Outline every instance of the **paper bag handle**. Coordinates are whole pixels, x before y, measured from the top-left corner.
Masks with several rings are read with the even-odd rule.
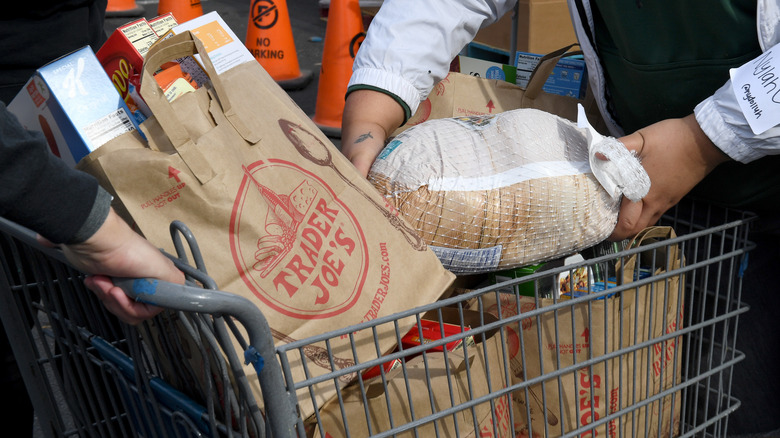
[[[542,57],[532,73],[528,83],[523,97],[532,100],[538,97],[542,91],[544,85],[547,80],[560,59],[565,55],[570,56],[579,54],[583,51],[577,51],[569,52],[570,49],[579,44],[575,43],[549,53]]]
[[[224,114],[228,120],[244,139],[251,143],[259,142],[259,136],[253,133],[234,110],[222,81],[215,69],[206,49],[202,42],[188,30],[157,43],[151,47],[145,58],[141,82],[141,94],[163,130],[173,145],[177,149],[191,140],[191,136],[180,122],[172,106],[153,77],[154,73],[165,63],[172,60],[199,54],[204,69],[209,77]]]
[[[644,229],[632,238],[628,246],[630,248],[641,246],[644,242],[650,239],[657,239],[662,240],[671,239],[677,237],[672,227],[666,226],[652,226]],[[634,272],[636,269],[636,262],[641,254],[636,254],[628,258],[622,268],[618,267],[618,272],[622,272],[622,283],[625,284],[634,281]],[[671,249],[671,253],[667,254],[667,258],[671,257],[671,261],[677,259],[679,256],[676,245],[668,247]]]

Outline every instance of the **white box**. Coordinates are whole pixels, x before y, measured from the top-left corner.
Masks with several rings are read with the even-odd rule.
[[[473,58],[460,55],[457,58],[459,72],[461,73],[483,78],[501,80],[514,84],[516,83],[517,72],[517,68],[514,66]]]
[[[202,41],[217,73],[221,74],[233,67],[248,62],[257,62],[244,44],[230,28],[217,12],[211,12],[183,23],[173,28],[170,32],[177,34],[188,31]]]

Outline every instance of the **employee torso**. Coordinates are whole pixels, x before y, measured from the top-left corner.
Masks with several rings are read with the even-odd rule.
[[[729,69],[743,64],[761,53],[756,33],[756,0],[594,0],[592,3],[596,46],[604,69],[607,88],[610,94],[610,110],[626,133],[666,118],[681,117],[691,113],[696,105],[727,81]]]

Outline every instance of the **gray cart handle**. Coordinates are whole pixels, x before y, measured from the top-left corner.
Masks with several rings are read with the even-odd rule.
[[[245,361],[252,364],[257,373],[266,407],[266,417],[274,437],[296,436],[296,430],[298,419],[295,394],[285,390],[283,375],[279,364],[275,357],[274,341],[267,320],[256,305],[244,297],[220,291],[201,288],[192,282],[182,285],[155,279],[141,278],[112,278],[115,285],[136,301],[178,311],[205,313],[216,315],[227,315],[235,318],[246,328],[249,344],[244,354]],[[0,216],[0,228],[26,244],[63,263],[72,267],[60,249],[42,245],[37,238],[37,233]],[[183,273],[192,275],[198,272],[185,262],[164,252]],[[174,229],[186,234],[190,232],[181,223],[171,227],[173,235]]]

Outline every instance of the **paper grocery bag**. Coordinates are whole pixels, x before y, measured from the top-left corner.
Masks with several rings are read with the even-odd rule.
[[[624,348],[674,333],[682,328],[684,307],[684,276],[676,275],[621,292],[623,311],[615,316],[616,335],[622,331],[622,344],[616,336],[614,345]],[[614,360],[612,374],[621,378],[620,383],[614,382],[609,399],[610,413],[630,406],[634,400],[643,400],[667,390],[680,383],[683,355],[682,336],[676,336],[621,356],[619,362]],[[633,430],[648,431],[648,436],[666,437],[679,435],[682,400],[679,390],[648,406],[609,422],[607,430],[626,435]],[[617,270],[623,273],[623,282],[627,283],[638,276],[640,267],[654,267],[653,276],[658,276],[670,270],[678,269],[685,263],[678,245],[666,245],[656,250],[643,252],[626,260],[622,267],[618,263]],[[649,227],[634,237],[629,247],[641,246],[677,237],[672,227]],[[618,386],[622,391],[622,397],[617,397],[613,390]],[[633,384],[635,376],[640,376],[638,384]]]
[[[504,327],[511,374],[515,384],[534,378],[549,374],[573,364],[575,357],[577,362],[584,362],[592,352],[593,357],[602,356],[606,350],[603,336],[599,341],[585,332],[588,321],[593,321],[588,332],[604,334],[604,312],[612,313],[613,303],[609,300],[597,300],[588,305],[565,306],[555,314],[546,313],[538,317],[530,317],[522,320],[521,325],[511,324]],[[586,367],[511,393],[512,399],[525,433],[529,434],[528,419],[530,414],[530,431],[535,438],[561,435],[561,426],[567,432],[576,429],[581,421],[592,422],[589,406],[579,407],[581,390],[589,399],[591,389],[595,390],[594,399],[603,400],[604,385],[601,380],[607,365],[601,361],[590,367]],[[511,317],[537,308],[533,298],[502,293],[484,295],[481,300],[486,312],[497,314],[500,305],[502,317]],[[552,304],[552,300],[539,300],[542,306]]]
[[[582,104],[586,112],[588,120],[597,131],[603,134],[607,133],[606,126],[598,109],[593,93],[588,89],[583,99],[543,92],[543,87],[558,61],[563,57],[581,53],[570,51],[574,45],[570,45],[545,55],[534,70],[525,89],[517,85],[501,80],[481,78],[451,71],[445,78],[435,85],[428,97],[422,102],[410,119],[392,134],[395,135],[410,127],[432,119],[473,116],[498,113],[521,108],[533,108],[557,115],[573,122],[577,122],[577,104]]]
[[[141,93],[154,115],[142,125],[148,144],[135,133],[118,137],[83,160],[78,167],[95,175],[117,200],[119,210],[149,241],[171,253],[175,253],[168,230],[173,219],[183,221],[197,238],[208,272],[220,289],[247,297],[263,311],[279,344],[366,321],[437,300],[454,278],[412,229],[388,207],[375,190],[256,62],[243,63],[217,75],[203,44],[188,31],[158,42],[149,50],[143,69]],[[184,94],[169,104],[152,75],[163,63],[198,54],[212,85]],[[357,332],[354,339],[360,359],[391,350],[395,345],[394,331],[380,329],[377,348],[370,333]],[[331,343],[334,362],[339,369],[355,363],[347,338],[343,343]],[[331,361],[315,355],[307,358],[309,373],[316,375],[329,371]],[[308,390],[299,396],[303,417],[313,413]],[[332,389],[314,392],[320,406],[336,392]],[[294,380],[303,380],[300,359],[293,359]],[[244,369],[258,392],[260,388],[251,366]],[[400,330],[409,329],[412,319],[401,321]]]
[[[331,400],[319,412],[323,428],[316,429],[313,436],[346,437],[348,428],[349,436],[367,436],[388,430],[499,391],[507,387],[499,334],[495,330],[473,336],[474,343],[465,342],[446,354],[442,352],[428,352],[426,357],[418,356],[406,361],[405,372],[402,366],[386,374],[386,384],[380,376],[363,382],[364,392],[356,382],[344,389],[341,396],[343,411],[338,399]],[[511,437],[511,401],[507,395],[493,399],[493,405],[488,401],[475,405],[473,410],[468,408],[443,417],[434,423],[428,423],[396,436],[408,436]],[[463,325],[479,327],[480,315],[475,311],[463,311]],[[457,309],[444,308],[442,322],[461,324]],[[485,325],[497,320],[486,314],[481,318]]]
[[[620,296],[585,301],[521,320],[520,324],[505,326],[511,373],[516,384],[574,366],[576,370],[514,392],[513,399],[525,424],[530,414],[531,429],[534,437],[557,436],[591,424],[604,417],[662,392],[681,382],[681,336],[655,343],[651,346],[578,368],[577,364],[672,333],[682,327],[682,282],[678,275],[620,292]],[[633,430],[649,431],[648,436],[667,436],[679,434],[681,400],[678,392],[652,404],[648,409],[638,409],[598,426],[590,436],[630,436]],[[531,297],[502,293],[485,295],[472,306],[484,306],[487,312],[505,318],[535,310],[537,301]],[[656,266],[654,276],[681,267],[682,260],[678,246],[670,245],[657,250],[640,253],[640,257],[656,259],[643,261],[642,266]],[[637,246],[676,237],[671,227],[650,227],[638,234],[632,243]],[[627,259],[618,272],[622,272],[624,284],[632,281],[639,265],[636,255]],[[546,307],[556,303],[551,299],[539,299],[539,306]]]

